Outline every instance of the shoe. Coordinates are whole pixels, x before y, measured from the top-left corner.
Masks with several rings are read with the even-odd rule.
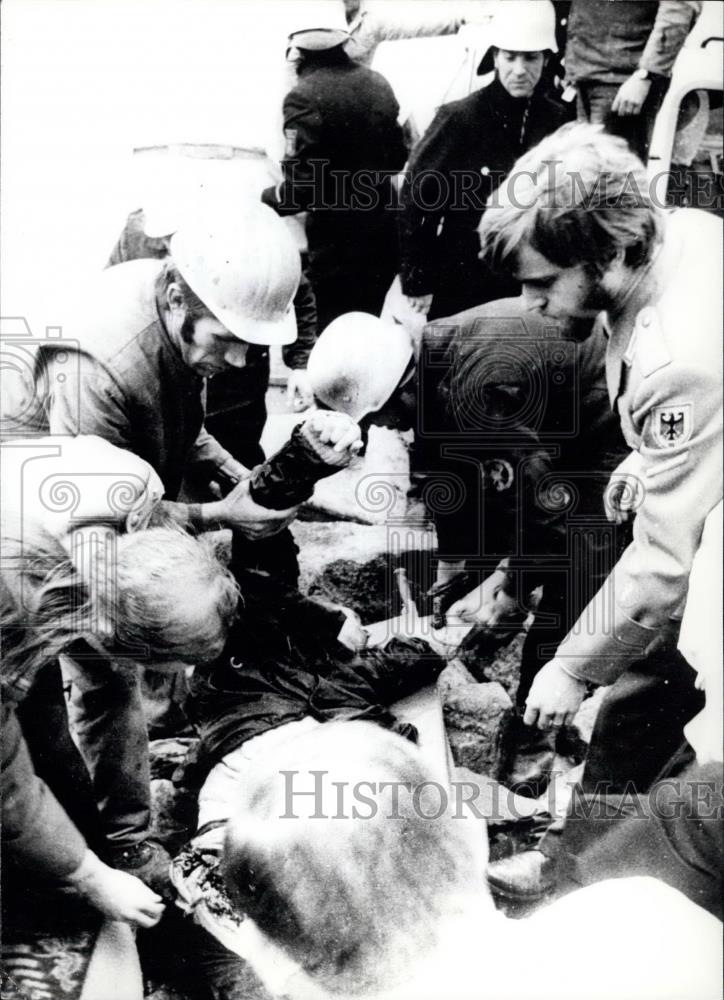
[[[494,894],[513,900],[530,901],[539,899],[552,891],[556,883],[554,862],[540,851],[530,850],[514,854],[489,865],[486,873],[489,886]]]
[[[166,901],[173,899],[174,892],[170,877],[170,869],[171,857],[164,847],[156,841],[146,840],[127,848],[112,850],[109,862],[112,867],[126,872],[138,878]]]

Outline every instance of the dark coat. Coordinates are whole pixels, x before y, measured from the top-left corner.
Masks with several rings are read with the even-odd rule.
[[[597,524],[608,538],[602,495],[611,472],[629,452],[608,399],[604,369],[605,340],[599,329],[579,344],[543,318],[526,310],[523,299],[495,301],[425,328],[419,366],[419,405],[423,414],[416,438],[415,463],[428,480],[424,494],[436,522],[441,557],[467,559],[469,565],[494,566],[500,558],[511,555],[530,570],[527,590],[540,584],[553,561],[568,558],[569,528],[584,518],[594,533]]]
[[[389,82],[380,74],[353,62],[342,51],[317,58],[300,67],[298,84],[286,96],[283,107],[286,148],[283,163],[284,179],[279,189],[268,189],[261,198],[283,215],[308,211],[307,232],[312,279],[348,274],[374,261],[380,252],[388,255],[395,238],[390,178],[403,168],[406,156],[402,130],[397,121],[399,107]]]
[[[529,100],[512,98],[497,80],[464,99],[443,105],[413,153],[403,187],[400,226],[402,291],[408,296],[434,294],[430,318],[451,315],[471,306],[519,292],[515,283],[491,274],[478,259],[480,247],[477,231],[487,200],[511,169],[518,157],[569,119],[570,113],[538,88]]]
[[[409,736],[415,735],[411,727],[398,722],[386,706],[435,681],[444,664],[421,640],[391,639],[386,647],[354,654],[336,640],[345,616],[295,591],[283,591],[276,582],[258,574],[246,573],[239,578],[243,596],[239,621],[232,630],[223,654],[214,664],[196,669],[186,709],[202,740],[187,761],[183,776],[187,785],[200,785],[208,772],[223,756],[255,737],[284,724],[310,716],[322,722],[338,718],[371,720]]]

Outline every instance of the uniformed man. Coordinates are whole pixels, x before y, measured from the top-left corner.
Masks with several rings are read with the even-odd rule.
[[[600,331],[584,340],[592,322],[585,320],[578,345],[565,324],[548,322],[530,313],[521,297],[488,303],[426,326],[419,358],[415,359],[408,332],[359,313],[340,317],[322,333],[310,356],[309,371],[315,394],[324,405],[347,413],[358,421],[415,430],[412,464],[438,535],[438,571],[433,596],[441,618],[449,607],[449,619],[478,624],[495,631],[501,641],[519,631],[533,590],[543,585],[543,598],[524,647],[519,693],[521,707],[548,648],[560,641],[623,550],[627,527],[616,529],[606,521],[603,496],[609,476],[628,453],[617,422],[607,404],[604,370],[605,341]],[[506,560],[506,570],[494,572],[500,560]],[[387,364],[378,364],[383,351]]]
[[[606,374],[609,397],[634,458],[641,498],[636,514],[632,541],[606,582],[533,683],[527,702],[526,722],[556,729],[571,720],[581,703],[588,683],[613,685],[599,713],[584,776],[584,790],[591,791],[600,778],[612,792],[629,782],[643,792],[683,741],[683,726],[702,705],[691,668],[674,648],[692,564],[707,516],[722,498],[721,325],[722,232],[719,220],[696,210],[663,212],[651,201],[645,170],[623,140],[605,134],[598,126],[565,126],[521,159],[496,194],[496,207],[484,216],[480,230],[484,256],[519,279],[531,308],[551,317],[599,314],[596,323],[607,336]],[[516,871],[525,889],[540,888],[543,863],[540,856]]]
[[[477,228],[487,199],[520,155],[570,118],[568,111],[548,94],[549,85],[544,71],[556,47],[554,10],[551,3],[536,1],[499,5],[491,27],[491,47],[481,63],[480,72],[495,70],[495,80],[464,99],[442,105],[432,123],[412,153],[401,193],[400,236],[402,290],[415,310],[432,318],[448,317],[478,304],[520,293],[513,279],[493,275],[479,259]]]
[[[300,4],[300,23],[289,35],[288,57],[296,62],[298,83],[285,97],[283,107],[285,142],[282,184],[264,190],[262,200],[284,216],[308,211],[306,226],[309,254],[309,275],[316,299],[319,331],[323,330],[335,317],[354,309],[378,315],[397,269],[397,250],[391,177],[402,169],[406,156],[402,130],[397,120],[399,108],[392,89],[383,76],[352,61],[344,49],[349,37],[342,4],[324,2],[319,10]]]

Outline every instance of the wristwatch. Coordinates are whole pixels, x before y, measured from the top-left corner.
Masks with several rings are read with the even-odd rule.
[[[651,82],[655,75],[645,68],[639,67],[633,72],[632,76],[637,79],[644,81]]]

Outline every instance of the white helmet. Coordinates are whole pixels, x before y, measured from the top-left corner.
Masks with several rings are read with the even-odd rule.
[[[353,312],[340,316],[328,325],[318,339],[310,354],[307,369],[315,396],[332,409],[346,413],[356,421],[381,409],[389,399],[402,378],[413,355],[413,349],[409,334],[401,325],[388,323],[364,312]]]
[[[291,344],[296,338],[296,324],[292,303],[301,273],[299,253],[284,222],[268,207],[252,201],[238,214],[230,214],[219,220],[205,219],[185,222],[171,238],[170,251],[173,262],[191,289],[221,323],[232,333],[245,342],[264,345]]]
[[[314,2],[307,1],[291,4],[296,14],[288,32],[289,42],[295,47],[309,51],[323,51],[343,44],[350,39],[343,0],[318,0]]]
[[[491,23],[489,36],[491,47],[483,58],[478,71],[479,75],[493,69],[492,48],[501,49],[513,52],[532,52],[548,50],[554,53],[558,51],[555,32],[556,24],[555,10],[550,0],[507,0],[499,3]]]

